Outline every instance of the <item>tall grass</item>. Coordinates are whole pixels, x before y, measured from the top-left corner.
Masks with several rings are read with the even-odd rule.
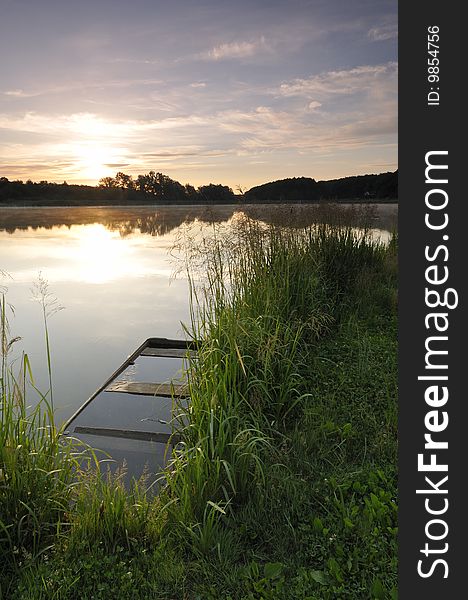
[[[28,356],[24,353],[18,361],[11,361],[9,357],[16,338],[10,339],[5,296],[0,299],[1,368],[0,391],[1,400],[0,413],[0,552],[3,557],[0,570],[7,571],[23,565],[41,553],[67,522],[67,512],[69,508],[74,476],[79,465],[78,454],[72,445],[60,443],[60,431],[55,424],[53,411],[49,400],[36,390],[37,395],[34,399],[34,408],[27,405],[28,390],[35,390]]]
[[[32,290],[34,299],[39,302],[41,308],[43,324],[46,349],[47,369],[49,384],[49,389],[48,393],[52,412],[54,409],[53,387],[52,376],[52,369],[51,350],[48,325],[48,319],[56,313],[64,309],[63,305],[60,305],[57,299],[50,291],[48,281],[43,277],[41,272],[39,272],[38,278]]]
[[[182,426],[183,447],[176,452],[167,481],[171,499],[169,509],[173,523],[193,523],[206,548],[209,531],[215,549],[218,532],[214,524],[216,516],[222,519],[263,487],[265,482],[265,458],[271,458],[272,448],[303,401],[311,395],[311,389],[305,389],[303,376],[311,347],[330,331],[354,293],[355,282],[367,271],[374,272],[382,268],[386,250],[383,245],[372,241],[367,231],[323,223],[303,229],[264,225],[246,218],[238,222],[231,236],[214,236],[195,251],[191,246],[188,257],[195,256],[205,270],[205,283],[201,288],[195,284],[197,276],[189,260],[188,266],[193,306],[190,334],[197,343],[197,358],[190,362],[189,377],[191,401],[186,425]]]
[[[126,474],[125,464],[113,473],[109,470],[105,472],[94,468],[81,472],[76,483],[70,515],[70,530],[67,541],[69,551],[75,555],[83,552],[89,552],[98,547],[113,554],[119,548],[131,549],[136,546],[143,545],[150,539],[154,541],[159,533],[159,515],[155,511],[159,505],[145,494],[147,486],[144,477],[137,481],[133,481],[131,487],[125,487],[123,481]]]

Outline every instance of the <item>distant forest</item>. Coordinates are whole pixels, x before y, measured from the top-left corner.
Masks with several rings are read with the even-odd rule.
[[[151,171],[147,174],[139,176],[135,179],[130,175],[120,172],[114,177],[106,177],[101,179],[98,186],[70,185],[65,182],[60,184],[44,181],[36,182],[11,181],[4,177],[0,177],[0,205],[23,206],[55,206],[132,205],[142,204],[163,205],[231,204],[306,203],[327,201],[342,202],[375,202],[396,201],[398,196],[398,172],[349,177],[327,181],[317,181],[311,178],[303,177],[285,179],[268,183],[254,187],[242,194],[235,194],[230,187],[218,184],[210,184],[196,188],[189,184],[184,185],[161,173]]]
[[[302,177],[279,180],[251,188],[244,196],[246,201],[250,203],[293,203],[331,201],[379,201],[391,200],[395,201],[398,197],[398,171],[374,175],[366,175],[349,177],[326,181],[317,181],[311,178]]]

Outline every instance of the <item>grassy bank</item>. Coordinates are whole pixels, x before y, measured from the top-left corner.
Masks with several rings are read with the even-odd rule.
[[[38,428],[24,411],[24,399],[7,370],[2,377],[2,445],[0,485],[0,548],[5,559],[1,573],[3,597],[27,599],[147,598],[260,600],[275,599],[396,598],[396,243],[384,247],[350,229],[323,225],[301,229],[266,227],[244,220],[230,236],[196,249],[208,278],[204,291],[192,286],[194,318],[189,332],[200,342],[198,357],[190,366],[191,407],[180,452],[175,456],[166,488],[154,501],[145,498],[143,481],[127,492],[117,478],[105,481],[88,472],[76,477],[79,447],[58,448],[57,431],[45,422]]]

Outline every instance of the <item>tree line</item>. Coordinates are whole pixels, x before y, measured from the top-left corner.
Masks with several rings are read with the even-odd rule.
[[[245,193],[245,201],[255,203],[281,203],[285,202],[296,203],[301,203],[327,201],[373,201],[394,200],[398,199],[398,171],[372,175],[355,176],[325,181],[317,181],[311,178],[303,177],[284,179],[253,187]]]
[[[115,177],[105,177],[99,180],[99,187],[104,189],[127,190],[149,198],[163,204],[168,203],[182,204],[189,203],[230,203],[236,201],[235,195],[232,189],[227,186],[212,183],[196,188],[188,183],[184,185],[159,172],[152,171],[143,175],[138,175],[136,179],[129,175],[119,171]]]
[[[148,174],[140,175],[135,179],[130,175],[120,172],[114,177],[105,177],[100,180],[98,186],[75,185],[64,182],[60,184],[46,181],[34,182],[30,180],[24,182],[20,180],[11,181],[4,177],[0,177],[0,203],[9,204],[44,205],[48,204],[57,205],[68,205],[163,204],[223,204],[236,203],[238,198],[230,187],[219,184],[209,184],[196,188],[189,184],[183,185],[168,176],[151,170]]]
[[[375,201],[396,200],[398,196],[398,179],[397,172],[349,177],[327,181],[317,181],[311,178],[302,177],[279,180],[254,187],[242,194],[235,194],[231,188],[224,185],[211,183],[197,188],[189,184],[184,185],[160,172],[150,171],[135,178],[120,171],[113,177],[105,177],[100,180],[98,186],[74,185],[64,182],[60,184],[43,180],[39,182],[17,180],[11,181],[4,177],[0,177],[0,204],[21,205],[58,205],[62,206],[99,205],[165,204],[185,205],[252,203],[302,203],[326,201]]]

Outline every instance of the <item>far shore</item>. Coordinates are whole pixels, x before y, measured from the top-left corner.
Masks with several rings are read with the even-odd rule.
[[[269,202],[252,202],[244,201],[240,198],[234,203],[172,203],[166,204],[151,202],[146,202],[119,204],[105,203],[96,204],[90,203],[80,203],[66,204],[27,200],[20,201],[18,200],[0,202],[0,210],[4,208],[93,208],[97,209],[110,208],[124,208],[122,209],[135,208],[195,208],[220,207],[222,206],[237,208],[247,206],[255,206],[259,205],[276,207],[281,206],[302,206],[315,205],[338,204],[348,205],[350,204],[376,206],[379,205],[398,205],[398,198],[381,199],[370,201],[365,199],[327,200],[319,201],[287,202],[283,203]]]

